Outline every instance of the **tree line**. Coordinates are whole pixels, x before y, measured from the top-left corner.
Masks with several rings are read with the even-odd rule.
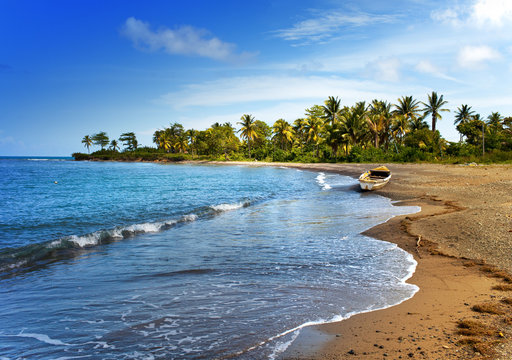
[[[394,104],[382,100],[362,101],[350,106],[342,106],[339,97],[328,96],[323,105],[314,105],[306,109],[303,117],[296,119],[291,123],[283,119],[277,119],[271,127],[265,122],[257,119],[251,114],[244,114],[237,123],[238,131],[230,122],[216,123],[204,130],[186,129],[179,123],[173,123],[168,127],[155,131],[152,142],[157,146],[138,149],[134,132],[122,134],[119,139],[125,146],[123,153],[136,153],[142,157],[146,154],[162,154],[168,158],[194,158],[235,160],[254,159],[268,161],[299,161],[306,162],[329,161],[407,161],[430,160],[449,157],[464,157],[477,156],[483,153],[498,153],[506,160],[512,160],[512,118],[493,112],[485,119],[473,111],[471,106],[464,104],[456,109],[454,125],[460,134],[460,141],[456,143],[446,141],[436,128],[437,122],[442,120],[442,113],[450,111],[446,106],[447,102],[442,95],[431,92],[424,103],[410,96],[403,96]],[[119,143],[115,140],[110,141],[104,132],[82,138],[82,142],[87,149],[93,144],[99,146],[104,156],[119,152]]]

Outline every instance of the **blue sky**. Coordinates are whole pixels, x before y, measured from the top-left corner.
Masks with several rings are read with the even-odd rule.
[[[485,118],[495,110],[506,116],[512,115],[512,4],[509,0],[427,1],[421,0],[399,1],[277,1],[263,0],[251,2],[202,0],[176,1],[53,1],[0,0],[0,155],[66,155],[85,150],[80,142],[84,135],[105,131],[112,139],[127,131],[134,131],[142,145],[151,145],[152,132],[173,122],[181,122],[186,128],[205,129],[215,122],[230,122],[235,125],[245,112],[271,125],[278,117],[291,121],[303,116],[305,108],[322,103],[329,96],[340,96],[343,105],[353,105],[356,101],[380,99],[395,103],[399,96],[412,95],[423,102],[432,90],[443,94],[452,113],[444,113],[438,127],[444,137],[452,141],[460,139],[453,125],[454,110],[466,103]]]

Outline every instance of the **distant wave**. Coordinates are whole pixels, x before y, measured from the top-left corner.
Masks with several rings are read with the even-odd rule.
[[[56,158],[28,158],[25,160],[32,161],[70,161],[73,159]]]
[[[31,266],[41,262],[50,262],[62,258],[72,257],[80,250],[129,238],[142,234],[153,233],[158,233],[169,229],[177,225],[195,221],[200,218],[214,216],[223,212],[236,210],[251,205],[249,201],[243,202],[227,203],[200,208],[193,212],[177,218],[154,222],[148,222],[116,227],[112,229],[105,229],[82,235],[72,235],[57,239],[45,242],[33,244],[17,248],[11,248],[0,251],[0,272],[6,272],[14,270],[17,268]]]

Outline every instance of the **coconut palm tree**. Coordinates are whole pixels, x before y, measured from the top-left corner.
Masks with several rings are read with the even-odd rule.
[[[308,120],[306,129],[307,135],[307,141],[313,143],[316,147],[316,156],[319,157],[319,146],[322,141],[321,134],[324,130],[324,124],[322,119],[314,116],[310,116],[307,120]]]
[[[400,115],[404,117],[407,122],[413,121],[415,119],[419,116],[419,102],[411,96],[402,96],[401,98],[397,99],[398,103],[394,105],[395,109],[393,113],[395,115]]]
[[[331,96],[329,96],[329,97],[324,103],[326,104],[322,107],[324,114],[324,118],[329,121],[331,125],[333,125],[338,122],[342,108],[341,107],[341,100],[337,97],[335,98]]]
[[[359,144],[364,137],[367,132],[367,125],[365,120],[366,114],[366,107],[364,102],[360,102],[345,111],[341,124],[342,128],[341,132],[347,134],[349,141],[351,145],[355,145]]]
[[[377,149],[379,146],[379,139],[387,135],[389,126],[391,122],[391,105],[385,101],[373,100],[371,104],[370,109],[368,113],[364,118],[371,132],[374,136],[374,145]]]
[[[174,144],[174,149],[180,153],[184,153],[187,150],[188,146],[188,140],[185,134],[181,134],[181,135],[176,137]]]
[[[399,144],[403,144],[403,139],[406,134],[410,132],[411,126],[410,127],[410,122],[407,116],[402,114],[395,114],[395,115],[392,120],[392,123],[391,128],[395,138]]]
[[[287,143],[291,142],[294,136],[293,129],[289,123],[283,119],[278,119],[273,126],[274,139],[280,143],[282,151],[285,149]]]
[[[439,112],[448,112],[451,110],[442,108],[443,106],[447,104],[447,101],[443,100],[443,95],[439,96],[434,90],[431,95],[428,95],[428,103],[421,103],[425,106],[423,110],[425,116],[431,114],[432,118],[432,131],[435,132],[436,130],[436,125],[437,119],[441,120],[442,118]]]
[[[258,137],[257,136],[255,125],[255,120],[254,116],[246,114],[245,114],[241,117],[241,121],[237,123],[243,126],[239,130],[240,134],[241,132],[241,137],[246,139],[248,147],[248,151],[249,159],[251,158],[251,154],[250,150],[251,140],[252,140]]]
[[[471,110],[471,106],[465,105],[467,104],[462,104],[461,107],[458,107],[456,113],[455,111],[455,116],[454,125],[456,125],[461,123],[465,123],[471,120],[475,111]]]
[[[186,131],[186,135],[188,139],[192,155],[194,155],[194,152],[196,149],[197,138],[200,132],[194,129],[190,129]]]
[[[330,146],[332,151],[332,155],[337,162],[337,154],[339,147],[344,142],[345,135],[342,131],[341,123],[340,125],[339,123],[334,125],[328,124],[325,125],[325,140],[326,144]]]
[[[501,129],[502,127],[503,116],[498,112],[494,112],[486,118],[488,119],[487,123],[488,125],[497,129]]]
[[[465,104],[462,104],[461,107],[457,108],[457,112],[456,110],[455,115],[454,125],[457,125],[457,130],[459,124],[464,124],[472,120],[473,119],[474,111],[470,109],[472,107]],[[460,133],[460,142],[462,142],[464,134]]]
[[[172,139],[169,133],[165,131],[163,131],[158,138],[159,144],[158,143],[159,148],[164,149],[167,153],[173,148]]]
[[[81,141],[88,150],[88,153],[90,153],[90,151],[89,149],[93,142],[90,136],[88,135],[86,135]]]
[[[308,124],[309,124],[307,119],[305,118],[299,118],[294,121],[293,129],[295,134],[296,134],[296,139],[300,146],[301,152],[301,156],[303,153],[303,145],[307,136],[306,131]]]
[[[117,151],[119,150],[119,146],[117,140],[113,139],[110,143],[110,150]]]

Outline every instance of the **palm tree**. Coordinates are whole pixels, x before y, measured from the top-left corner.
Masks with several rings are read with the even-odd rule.
[[[94,134],[91,138],[91,139],[95,145],[99,145],[101,148],[101,150],[109,144],[109,138],[106,133],[107,132],[99,132],[101,133]]]
[[[487,124],[494,128],[498,129],[502,128],[502,124],[503,118],[499,112],[494,112],[486,118],[488,119]]]
[[[321,134],[324,129],[324,124],[321,118],[310,116],[308,119],[308,124],[306,128],[307,132],[307,141],[312,142],[316,145],[316,156],[319,157],[319,146],[322,141]]]
[[[181,134],[181,135],[176,137],[174,145],[174,148],[180,153],[184,153],[188,147],[188,141],[186,136],[184,135],[186,134]]]
[[[284,150],[285,148],[286,143],[291,142],[294,136],[293,129],[289,123],[283,119],[279,119],[274,123],[273,128],[274,138],[278,141],[279,141],[281,145],[281,149]]]
[[[458,125],[457,124],[469,122],[472,118],[473,117],[474,111],[471,110],[471,106],[466,105],[462,103],[461,107],[457,108],[457,112],[456,110],[455,115],[454,125]]]
[[[409,124],[411,132],[412,131],[414,131],[428,128],[428,124],[427,123],[424,119],[425,119],[425,115],[423,115],[412,119]]]
[[[419,102],[411,96],[403,96],[398,99],[398,104],[393,105],[395,106],[394,115],[400,115],[399,119],[404,119],[404,121],[409,122],[416,120],[419,115]],[[403,126],[406,124],[402,124],[401,128],[404,130],[409,126]],[[405,133],[406,132],[402,132],[402,138]]]
[[[432,119],[432,131],[435,132],[436,130],[436,123],[437,119],[441,120],[442,118],[439,112],[446,111],[450,111],[449,109],[445,109],[441,108],[448,102],[443,100],[443,95],[439,96],[434,90],[431,95],[428,95],[428,103],[422,103],[425,107],[423,110],[425,116],[431,113]]]
[[[410,125],[411,125],[409,120],[406,115],[400,114],[395,114],[395,115],[392,120],[392,130],[396,139],[398,140],[399,144],[402,144],[404,136],[410,131],[411,127]]]
[[[303,145],[305,141],[306,131],[308,124],[309,124],[307,119],[305,118],[299,118],[294,121],[293,129],[295,133],[297,136],[297,140],[299,143],[301,151],[301,156],[303,152]]]
[[[81,141],[88,150],[88,153],[90,153],[89,149],[93,142],[90,136],[88,135],[86,135]]]
[[[241,137],[246,139],[248,147],[249,160],[251,157],[250,146],[251,140],[252,140],[258,137],[257,136],[254,116],[246,114],[245,114],[241,117],[241,121],[237,123],[243,126],[241,128],[239,131],[241,133]]]
[[[110,149],[114,151],[120,150],[119,149],[119,148],[117,140],[113,139],[110,143]]]
[[[327,120],[333,125],[338,122],[339,116],[340,118],[341,106],[341,100],[337,97],[335,98],[331,96],[329,96],[329,98],[324,102],[325,104],[322,108],[323,110],[325,119]]]
[[[325,126],[325,142],[330,146],[332,151],[332,155],[337,162],[337,154],[339,146],[344,142],[345,135],[342,131],[341,124],[336,124],[332,125],[327,123]]]
[[[354,106],[346,111],[343,117],[342,126],[342,133],[346,133],[348,137],[351,144],[356,145],[363,139],[367,131],[367,125],[365,119],[367,110],[364,102],[359,102]]]
[[[464,124],[470,121],[473,117],[474,111],[471,110],[471,106],[465,105],[467,104],[462,104],[461,107],[457,108],[455,115],[454,125],[457,125],[457,129],[459,124]],[[460,133],[460,142],[462,142],[464,134]]]
[[[186,131],[186,135],[188,138],[192,154],[193,155],[194,155],[194,151],[196,147],[197,137],[199,133],[200,132],[194,129],[190,129]]]
[[[172,143],[172,139],[169,133],[164,131],[160,134],[160,135],[158,139],[159,143],[158,144],[159,148],[164,149],[167,153],[171,150],[173,145]]]
[[[391,118],[391,105],[385,101],[373,100],[370,109],[369,113],[365,116],[365,120],[370,130],[374,136],[374,145],[377,149],[379,146],[379,139],[388,133],[388,128],[390,124]]]

